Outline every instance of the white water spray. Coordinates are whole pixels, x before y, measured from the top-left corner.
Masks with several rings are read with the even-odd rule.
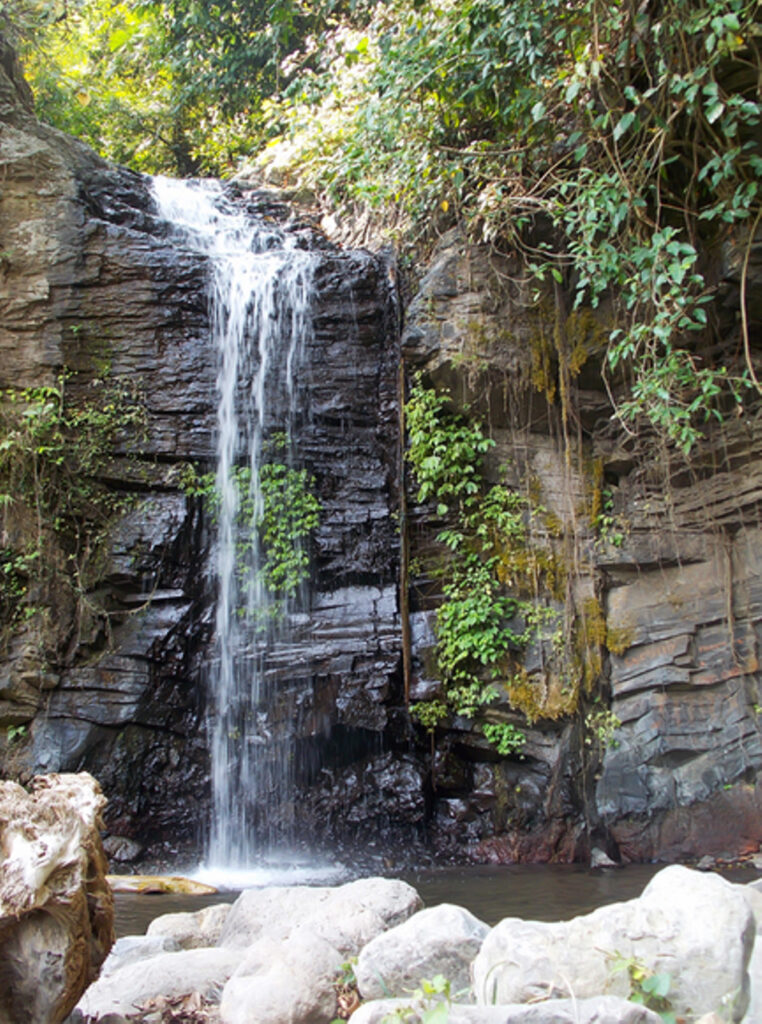
[[[246,869],[267,852],[274,835],[273,822],[289,815],[292,758],[283,743],[271,743],[270,724],[261,704],[264,694],[264,655],[276,629],[272,615],[272,600],[263,582],[256,524],[263,508],[259,474],[267,431],[278,430],[289,436],[300,411],[298,380],[303,350],[311,331],[310,302],[314,256],[296,247],[293,237],[236,209],[226,199],[220,184],[155,178],[154,192],[161,217],[170,222],[177,243],[209,259],[209,321],[217,362],[217,511],[216,568],[217,580],[216,649],[210,690],[212,702],[211,741],[213,812],[208,858],[209,868]],[[279,422],[273,422],[273,403],[278,402]]]

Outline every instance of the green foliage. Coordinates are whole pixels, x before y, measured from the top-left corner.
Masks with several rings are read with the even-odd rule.
[[[309,574],[310,557],[307,542],[319,523],[320,503],[313,491],[315,481],[305,469],[297,469],[281,461],[273,461],[290,445],[286,435],[276,435],[263,445],[265,461],[261,464],[255,487],[250,466],[233,467],[233,478],[237,493],[238,573],[244,578],[248,572],[249,556],[253,543],[261,545],[262,559],[259,578],[269,593],[280,601],[293,597]],[[204,499],[214,521],[218,515],[220,500],[217,478],[214,473],[201,473],[191,464],[182,471],[181,486],[186,495]]]
[[[521,751],[526,741],[525,734],[511,723],[502,722],[492,723],[483,724],[483,730],[486,737],[502,756],[507,756]]]
[[[418,987],[411,992],[411,1005],[399,1008],[383,1017],[381,1024],[396,1024],[415,1019],[424,1024],[447,1024],[449,1017],[449,1009],[454,997],[450,980],[441,974],[429,979],[422,979]]]
[[[395,0],[377,7],[362,36],[349,32],[274,110],[271,121],[286,138],[273,149],[307,183],[339,205],[364,204],[405,229],[426,228],[439,210],[456,214],[475,236],[524,249],[538,281],[569,283],[577,305],[610,301],[615,319],[608,342],[608,366],[630,384],[616,411],[623,420],[636,423],[644,417],[686,453],[701,435],[705,423],[739,404],[755,375],[740,353],[749,345],[742,322],[743,346],[727,346],[727,364],[712,358],[714,281],[703,255],[740,226],[759,222],[762,162],[757,131],[762,110],[756,87],[762,67],[757,4],[751,0],[668,0],[656,7],[626,0],[606,5],[596,0],[513,0],[468,0],[455,4]],[[534,243],[527,231],[539,215],[555,227],[558,244]]]
[[[413,716],[428,732],[433,733],[440,724],[448,718],[450,712],[447,704],[443,701],[434,699],[425,701],[416,702],[410,706],[410,711]]]
[[[260,160],[314,190],[336,207],[368,209],[408,240],[456,218],[477,238],[523,250],[541,291],[558,283],[571,289],[577,307],[605,304],[610,327],[606,344],[618,415],[631,429],[643,420],[687,453],[712,421],[742,408],[750,387],[759,387],[750,354],[745,308],[741,309],[739,337],[728,342],[716,333],[717,255],[723,242],[744,237],[762,219],[759,79],[762,69],[757,4],[752,0],[671,0],[643,7],[639,0],[544,0],[465,0],[422,4],[416,0],[269,0],[261,5],[232,0],[206,5],[194,0],[16,0],[12,16],[43,116],[89,141],[102,153],[143,170],[233,171],[241,157],[266,145]],[[456,500],[443,476],[442,505]],[[8,26],[10,5],[4,3],[0,17]]]
[[[658,1014],[665,1024],[677,1024],[677,1018],[670,1001],[669,994],[672,984],[672,976],[667,972],[653,973],[646,964],[634,957],[615,956],[613,967],[614,972],[626,971],[630,981],[630,990],[629,1001],[642,1005]]]
[[[8,744],[13,744],[19,742],[27,736],[28,732],[28,726],[25,724],[20,724],[18,725],[8,725],[6,728],[6,736]]]
[[[413,380],[406,412],[411,441],[407,456],[417,482],[419,500],[427,500],[445,521],[436,538],[445,550],[440,564],[428,568],[441,579],[442,601],[436,610],[436,654],[443,691],[436,700],[413,705],[412,714],[431,733],[451,714],[478,719],[488,740],[502,752],[516,752],[524,738],[519,730],[498,721],[490,706],[503,699],[532,722],[540,718],[559,718],[576,712],[582,692],[590,693],[602,669],[601,651],[608,639],[605,618],[596,599],[577,600],[567,584],[567,568],[558,542],[559,522],[542,505],[530,480],[523,494],[501,483],[488,485],[482,461],[492,445],[479,421],[453,409],[447,395],[432,393],[418,376]],[[521,664],[530,645],[542,653],[531,676]]]
[[[494,441],[484,435],[482,425],[452,411],[449,395],[422,386],[419,376],[414,382],[406,411],[406,422],[409,444],[407,457],[414,471],[419,487],[417,498],[419,502],[437,500],[437,515],[446,515],[451,505],[460,512],[474,507],[478,502],[481,489],[481,468],[483,457],[494,445]]]
[[[144,426],[144,414],[133,391],[120,382],[92,381],[86,399],[71,404],[66,398],[67,373],[60,375],[56,386],[5,390],[0,397],[0,513],[2,517],[3,545],[0,552],[0,617],[6,626],[16,622],[30,612],[29,594],[33,586],[57,578],[66,578],[78,594],[84,594],[97,567],[111,520],[127,509],[130,499],[112,490],[101,480],[115,448]]]
[[[615,733],[623,724],[612,710],[597,702],[586,714],[584,720],[586,730],[585,743],[588,746],[598,745],[601,750],[608,748],[614,749],[620,745]]]
[[[0,28],[10,32],[20,49],[36,98],[39,117],[83,139],[104,156],[142,171],[193,174],[232,171],[239,157],[262,139],[262,103],[298,73],[304,54],[288,64],[287,58],[315,33],[322,32],[339,11],[356,5],[331,0],[307,3],[296,0],[274,0],[253,4],[237,0],[218,0],[213,6],[190,0],[19,0],[13,5],[0,3]]]
[[[406,408],[409,442],[407,457],[418,483],[418,500],[435,502],[438,516],[450,515],[451,525],[441,530],[437,538],[449,551],[442,588],[444,599],[436,612],[437,660],[445,685],[445,699],[417,703],[411,709],[415,718],[432,733],[449,712],[473,718],[499,697],[499,691],[490,680],[498,678],[509,650],[521,645],[522,639],[508,625],[520,610],[519,602],[508,594],[498,575],[499,542],[523,534],[520,500],[502,484],[486,489],[482,474],[483,457],[495,443],[485,436],[481,422],[453,412],[447,394],[428,389],[416,376]],[[523,743],[523,733],[496,725],[482,725],[484,735],[503,753],[513,753]]]
[[[597,539],[602,545],[609,544],[617,548],[623,547],[625,537],[625,528],[621,519],[614,513],[612,492],[610,488],[601,488],[600,497],[591,519],[591,524],[597,535]]]
[[[263,502],[262,515],[257,523],[266,557],[263,572],[265,584],[269,591],[280,596],[292,596],[309,573],[309,554],[304,543],[319,523],[320,502],[311,490],[315,482],[305,469],[297,470],[284,463],[264,463],[260,470],[260,484]]]

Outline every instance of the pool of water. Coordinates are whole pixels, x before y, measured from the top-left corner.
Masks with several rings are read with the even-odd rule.
[[[513,865],[509,866],[475,866],[427,870],[402,876],[416,888],[427,906],[448,902],[466,907],[479,918],[491,925],[508,916],[547,921],[568,919],[606,904],[636,897],[662,865],[634,865],[623,868],[592,871],[577,865]],[[161,914],[197,910],[216,903],[234,901],[239,890],[231,889],[217,894],[198,896],[174,894],[115,894],[117,936],[144,933],[150,921]],[[760,878],[760,874],[752,869],[736,869],[725,874],[734,882],[748,882]],[[316,880],[316,884],[338,884],[347,877],[333,881]],[[282,878],[279,884],[289,884]]]

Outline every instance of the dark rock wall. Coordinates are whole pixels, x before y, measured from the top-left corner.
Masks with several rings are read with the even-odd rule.
[[[186,464],[209,468],[214,456],[216,352],[209,350],[204,261],[172,245],[165,226],[155,219],[146,180],[103,163],[85,148],[34,120],[10,54],[5,50],[0,74],[2,194],[0,198],[0,246],[4,254],[0,279],[0,387],[52,384],[63,367],[71,371],[66,394],[75,403],[101,378],[134,386],[147,416],[145,432],[134,432],[102,474],[113,490],[132,496],[132,507],[113,531],[108,558],[80,602],[63,589],[45,597],[54,614],[15,630],[0,664],[0,754],[5,772],[24,778],[38,771],[90,770],[108,794],[107,823],[112,832],[159,848],[202,843],[209,797],[207,668],[214,625],[210,530],[200,499],[185,497],[179,481]],[[342,821],[339,809],[346,801],[354,830],[394,817],[396,797],[387,793],[383,807],[355,789],[348,797],[346,777],[362,778],[379,757],[400,794],[401,820],[421,820],[423,788],[395,747],[394,710],[401,703],[396,532],[392,512],[398,501],[398,313],[390,267],[383,257],[341,252],[304,225],[295,225],[303,243],[319,248],[313,334],[303,382],[309,405],[300,419],[298,442],[305,465],[316,479],[323,512],[314,543],[315,587],[312,612],[273,653],[267,671],[278,687],[301,689],[294,737],[300,748],[301,825],[312,838],[322,839]],[[251,212],[286,222],[290,213],[270,197],[243,189],[237,197]]]

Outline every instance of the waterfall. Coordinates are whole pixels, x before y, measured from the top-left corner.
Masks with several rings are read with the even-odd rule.
[[[265,567],[257,531],[265,503],[261,480],[263,463],[278,446],[278,458],[286,467],[295,465],[291,438],[298,421],[306,415],[300,377],[304,349],[310,338],[313,255],[297,247],[294,237],[274,226],[249,216],[228,201],[219,183],[155,178],[154,193],[161,217],[171,224],[172,239],[208,260],[210,342],[217,361],[217,459],[214,488],[216,532],[215,567],[217,584],[216,649],[210,672],[211,716],[212,817],[208,855],[209,867],[243,869],[270,850],[277,838],[289,838],[293,782],[293,757],[267,710],[266,651],[276,638],[282,642],[294,601],[305,601],[305,594],[275,599],[263,580]]]

